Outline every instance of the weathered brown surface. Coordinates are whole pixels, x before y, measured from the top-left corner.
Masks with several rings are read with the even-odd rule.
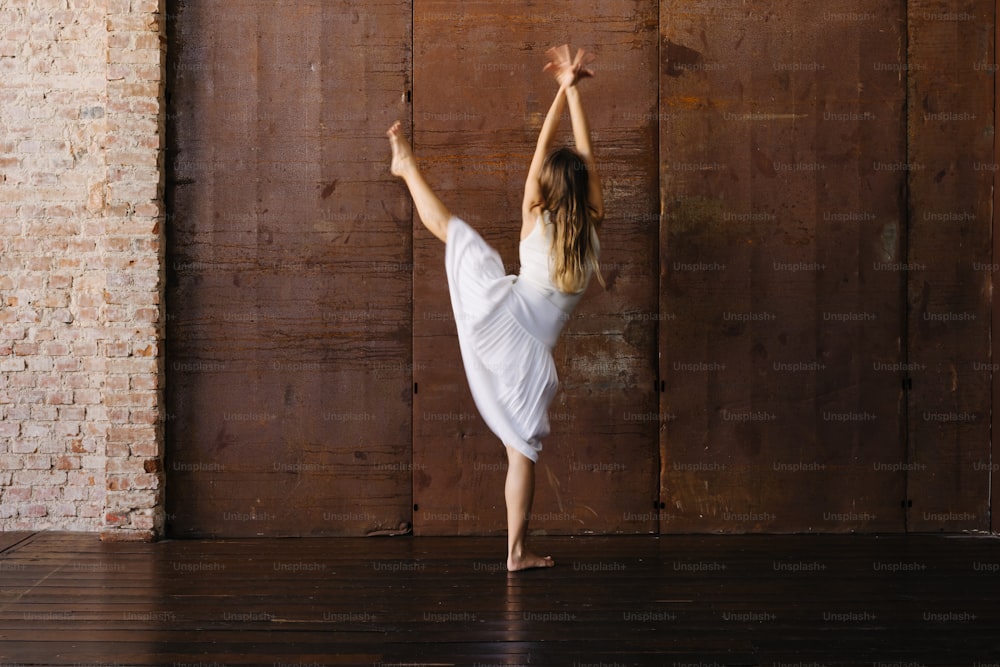
[[[174,0],[168,9],[171,23],[167,404],[169,529],[173,535],[355,535],[394,530],[411,519],[419,534],[493,534],[505,530],[503,448],[479,418],[466,385],[444,273],[444,247],[412,218],[405,186],[388,176],[385,128],[404,119],[428,178],[450,207],[479,230],[516,273],[520,201],[527,162],[556,86],[540,71],[547,46],[565,41],[595,50],[598,78],[583,84],[608,200],[602,265],[609,289],[593,284],[555,350],[562,388],[551,410],[552,432],[538,465],[534,529],[551,533],[988,530],[990,474],[1000,483],[989,427],[995,364],[990,347],[990,288],[997,275],[989,184],[995,183],[995,7],[980,0],[956,9],[941,2],[807,3],[779,0],[762,7],[703,1],[559,3],[536,7],[426,0],[407,4],[342,2],[320,4]]]
[[[550,410],[552,432],[539,459],[532,528],[552,533],[656,531],[656,410],[655,381],[656,258],[656,4],[651,2],[551,3],[529,9],[520,5],[420,0],[414,4],[414,134],[416,151],[430,181],[453,211],[476,228],[500,252],[510,272],[517,272],[517,249],[524,178],[540,125],[556,91],[554,81],[541,73],[546,47],[568,41],[596,52],[597,78],[582,84],[606,191],[608,216],[602,236],[602,267],[610,288],[605,292],[595,282],[566,328],[555,352],[562,387]],[[414,522],[419,534],[492,533],[505,529],[503,485],[506,464],[503,448],[479,417],[468,390],[459,352],[443,266],[444,246],[421,228],[414,233],[414,379],[419,387],[414,402]]]
[[[903,530],[901,500],[904,493],[901,374],[903,173],[877,165],[905,160],[903,109],[905,88],[896,67],[906,40],[900,3],[883,0],[859,9],[857,2],[807,3],[788,1],[749,6],[737,3],[671,2],[661,3],[661,181],[664,216],[661,225],[661,374],[665,383],[661,473],[662,531],[701,532]]]
[[[991,225],[995,223],[997,212],[1000,208],[1000,154],[1000,134],[996,130],[997,109],[1000,102],[1000,77],[998,73],[1000,66],[997,48],[1000,41],[1000,11],[994,14],[994,35],[993,68],[994,90],[993,112],[994,144],[993,161],[989,166],[993,173],[993,218]],[[1000,438],[995,437],[992,425],[992,415],[1000,415],[1000,389],[997,385],[1000,381],[1000,373],[991,372],[993,386],[992,393],[991,437],[992,445],[991,467],[992,475],[990,490],[1000,488]],[[994,354],[992,344],[993,340],[992,331],[1000,331],[1000,308],[992,308],[991,335],[991,364],[1000,355]],[[995,266],[1000,261],[1000,234],[993,233],[993,262]],[[993,266],[992,270],[991,294],[1000,292],[1000,271],[994,270],[1000,267]],[[991,497],[992,533],[1000,533],[1000,512],[994,511]]]
[[[908,286],[910,360],[914,365],[909,415],[909,456],[912,466],[908,479],[908,497],[912,504],[906,521],[910,530],[988,530],[990,526],[990,457],[991,383],[996,367],[990,344],[991,286],[996,270],[992,237],[993,215],[990,189],[995,179],[996,158],[994,151],[995,2],[982,0],[960,3],[920,0],[909,3],[909,161],[910,208],[909,255],[915,269],[910,272]]]
[[[410,246],[409,207],[387,175],[386,126],[406,110],[404,92],[408,89],[410,6],[400,2],[322,2],[171,1],[170,112],[168,319],[168,529],[172,535],[359,535],[397,527],[410,520]]]

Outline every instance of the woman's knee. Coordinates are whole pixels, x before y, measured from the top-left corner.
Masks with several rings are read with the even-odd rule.
[[[507,451],[508,462],[510,467],[519,466],[517,467],[528,466],[534,466],[534,461],[513,447],[505,445],[506,453]]]

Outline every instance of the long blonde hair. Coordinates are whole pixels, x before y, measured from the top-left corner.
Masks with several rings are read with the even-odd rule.
[[[590,270],[596,274],[601,285],[605,284],[598,265],[598,250],[596,227],[599,222],[588,203],[589,179],[586,163],[576,151],[563,147],[550,152],[546,157],[539,176],[539,180],[543,210],[548,211],[554,226],[552,245],[553,269],[553,281],[560,291],[567,293],[578,292],[586,286]]]

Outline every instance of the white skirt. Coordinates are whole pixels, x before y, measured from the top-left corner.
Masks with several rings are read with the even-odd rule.
[[[506,275],[500,255],[473,229],[456,216],[449,221],[445,256],[447,277],[463,362],[472,395],[480,414],[493,433],[506,445],[515,449],[534,462],[543,446],[540,439],[549,434],[548,408],[558,388],[558,379],[552,355],[552,349],[565,318],[555,305],[548,301],[528,284],[513,275]]]

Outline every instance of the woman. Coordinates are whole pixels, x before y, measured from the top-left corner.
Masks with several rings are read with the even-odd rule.
[[[422,224],[446,245],[446,269],[464,365],[473,397],[485,422],[505,445],[508,461],[505,495],[508,521],[508,571],[554,566],[551,556],[541,557],[526,549],[527,526],[534,493],[534,465],[542,447],[540,439],[549,433],[547,409],[559,385],[551,353],[562,327],[586,289],[592,274],[596,272],[599,249],[597,230],[603,217],[603,198],[577,82],[592,75],[581,49],[572,60],[567,44],[547,51],[551,61],[544,69],[553,73],[560,87],[543,123],[528,173],[523,197],[519,276],[506,276],[500,256],[462,220],[452,215],[424,180],[398,122],[387,131],[392,151],[391,173],[405,180]],[[550,150],[565,105],[569,105],[575,148]]]

